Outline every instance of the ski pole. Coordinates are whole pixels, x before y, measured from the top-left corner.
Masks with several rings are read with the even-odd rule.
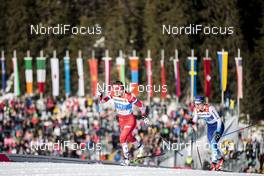
[[[237,132],[242,131],[246,129],[256,125],[257,124],[254,124],[247,126],[233,131],[228,133],[223,134],[222,137],[232,134]]]
[[[202,162],[199,150],[198,146],[196,144],[196,148],[199,160],[201,167],[202,168],[203,168],[202,163]],[[195,144],[197,140],[197,136],[195,131],[193,127],[192,128],[192,132],[195,136]],[[192,141],[193,143],[193,138]]]
[[[198,146],[196,146],[197,151],[200,164],[202,169],[203,169],[202,161],[201,158]]]

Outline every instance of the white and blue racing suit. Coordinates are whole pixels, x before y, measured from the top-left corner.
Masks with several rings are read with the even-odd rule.
[[[222,154],[218,147],[219,138],[217,141],[215,138],[215,134],[218,133],[221,137],[224,131],[224,124],[221,119],[218,113],[214,107],[206,104],[207,105],[204,105],[203,111],[199,111],[195,110],[194,113],[193,122],[197,122],[198,119],[203,119],[206,121],[207,127],[207,132],[208,140],[210,144],[210,149],[211,147],[212,154],[211,158],[213,163],[217,163],[222,157]]]

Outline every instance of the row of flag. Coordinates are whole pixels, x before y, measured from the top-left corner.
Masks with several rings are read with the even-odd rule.
[[[220,89],[223,93],[226,91],[228,70],[228,52],[223,50],[217,52],[217,56],[219,68],[220,82]],[[47,60],[42,51],[41,50],[40,56],[36,58],[37,78],[38,91],[41,95],[45,92],[46,76],[46,68]],[[188,57],[188,63],[190,86],[190,96],[192,100],[197,94],[197,57],[194,56],[194,50],[192,50],[191,56]],[[52,94],[54,97],[59,96],[60,92],[59,91],[60,84],[59,83],[60,78],[59,71],[59,60],[56,56],[56,51],[54,51],[53,56],[50,60],[52,83]],[[131,91],[136,95],[138,94],[139,78],[139,57],[135,56],[137,52],[133,51],[133,55],[129,59],[129,63],[131,74],[130,83],[134,89]],[[87,61],[90,72],[90,80],[91,94],[96,97],[98,78],[98,61],[94,56]],[[33,76],[32,63],[33,59],[28,52],[26,57],[24,57],[26,85],[26,93],[32,95],[34,90],[33,87]],[[211,83],[211,59],[208,55],[208,49],[206,55],[203,59],[204,71],[204,93],[206,97],[210,97]],[[65,83],[64,87],[66,96],[71,96],[71,75],[70,71],[71,61],[68,50],[66,54],[63,59],[64,67],[64,73]],[[78,79],[78,96],[84,96],[85,94],[84,74],[83,65],[83,59],[79,50],[78,58],[76,60]],[[178,57],[178,51],[175,49],[175,57],[172,59],[174,68],[175,90],[176,97],[181,97],[180,70],[180,61]],[[145,69],[147,77],[147,85],[151,88],[147,93],[149,98],[153,96],[153,92],[152,87],[153,87],[152,72],[152,59],[149,50],[147,57],[145,60]],[[237,88],[238,98],[243,98],[242,69],[242,60],[239,50],[238,55],[235,59],[236,64],[238,89]],[[16,52],[14,51],[12,60],[13,64],[14,86],[14,93],[17,97],[21,94],[19,76],[19,66],[17,61]],[[126,82],[125,71],[126,70],[124,57],[122,51],[120,51],[119,55],[116,59],[116,68],[118,72],[118,79],[124,83]],[[113,58],[109,57],[108,51],[107,49],[105,55],[102,59],[104,63],[105,75],[105,86],[110,85],[111,77],[111,67]],[[162,49],[160,62],[161,86],[166,86],[166,75],[165,73],[166,67],[164,63],[165,57]],[[6,82],[5,58],[2,51],[1,63],[2,73],[2,92],[5,92]],[[166,92],[161,90],[161,97],[166,99]]]

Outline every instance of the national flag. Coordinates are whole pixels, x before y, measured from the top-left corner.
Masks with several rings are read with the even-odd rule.
[[[181,94],[180,85],[180,72],[179,59],[177,58],[175,59],[173,59],[174,69],[175,84],[176,90],[176,96],[179,98]]]
[[[218,53],[217,51],[218,59],[219,66],[220,82],[220,87],[223,92],[226,91],[227,83],[228,67],[228,52],[223,51],[219,51]]]
[[[153,92],[152,87],[153,87],[152,82],[152,59],[150,58],[146,58],[145,61],[146,66],[147,80],[147,90],[146,88],[148,95],[148,97],[152,97],[153,96]]]
[[[70,58],[67,56],[65,56],[64,59],[64,64],[65,80],[65,92],[66,96],[69,96],[71,92],[70,77]]]
[[[25,72],[26,88],[26,93],[30,95],[34,94],[33,93],[33,77],[32,62],[32,57],[25,57],[24,60],[25,68]]]
[[[20,86],[19,73],[17,59],[18,58],[14,57],[12,59],[13,65],[14,81],[14,94],[15,96],[19,96],[21,92],[20,91]]]
[[[243,70],[242,63],[242,59],[241,57],[237,57],[235,58],[236,64],[237,80],[237,94],[238,98],[241,98],[242,100],[243,96]]]
[[[125,59],[122,57],[118,57],[116,58],[116,62],[118,73],[118,78],[124,85],[125,83]]]
[[[46,58],[44,57],[37,57],[37,76],[38,90],[40,94],[43,94],[45,90],[46,73]]]
[[[161,65],[161,96],[162,98],[166,98],[166,92],[167,94],[166,89],[167,91],[166,84],[166,76],[165,72],[164,59],[161,59],[160,63]]]
[[[92,95],[95,97],[97,95],[97,91],[98,75],[98,63],[97,59],[93,58],[89,59],[88,61],[90,72],[91,83],[91,87]]]
[[[211,81],[211,58],[207,57],[206,56],[203,60],[204,68],[204,87],[205,95],[206,97],[210,97]]]
[[[78,76],[78,96],[80,97],[84,96],[85,93],[84,88],[84,79],[83,64],[83,59],[79,57],[79,58],[76,59],[77,66]]]
[[[190,83],[191,99],[192,101],[194,96],[195,97],[197,93],[197,85],[196,87],[197,79],[197,57],[188,57],[189,63],[189,67]]]
[[[103,57],[102,59],[104,60],[105,76],[105,86],[107,91],[109,91],[110,81],[111,78],[110,77],[111,63],[112,58],[110,57]]]
[[[135,56],[129,58],[130,64],[131,74],[131,78],[130,89],[132,90],[130,90],[134,95],[138,95],[139,91],[138,91],[139,75],[138,66],[139,62],[139,58]]]
[[[51,68],[51,72],[52,86],[52,95],[55,97],[59,96],[59,84],[60,86],[59,81],[59,59],[54,57],[50,59]]]
[[[2,92],[5,93],[6,85],[6,67],[5,58],[3,54],[2,53],[1,61],[1,65],[2,71],[1,69],[2,77]]]

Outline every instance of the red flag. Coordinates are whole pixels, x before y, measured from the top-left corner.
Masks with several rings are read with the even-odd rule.
[[[164,63],[164,59],[161,59],[160,64],[161,62],[161,87],[162,85],[161,90],[161,98],[166,98],[166,88],[165,90],[166,86],[166,79]]]
[[[211,62],[211,58],[207,57],[209,58],[205,58],[203,59],[204,65],[204,82],[205,92],[205,96],[209,98],[210,97],[211,81],[211,66],[210,68]]]
[[[147,88],[148,96],[151,97],[153,96],[152,85],[152,59],[150,58],[146,58],[145,61],[146,66],[147,80]]]
[[[88,62],[90,70],[91,80],[91,85],[92,95],[95,96],[96,96],[97,92],[97,88],[98,76],[98,64],[97,59],[93,58],[91,59],[89,59]]]

